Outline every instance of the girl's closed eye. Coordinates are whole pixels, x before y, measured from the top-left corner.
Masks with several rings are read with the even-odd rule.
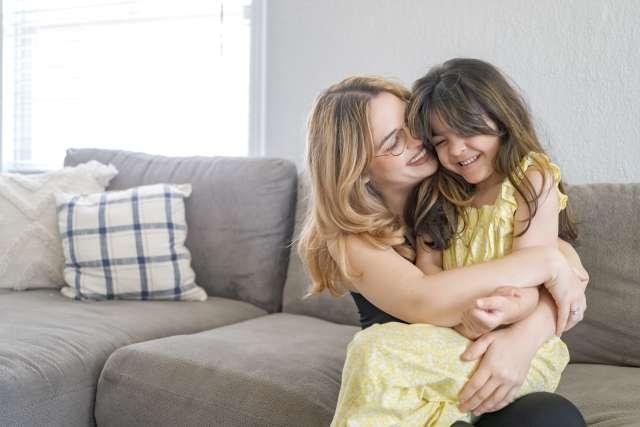
[[[446,139],[442,137],[436,137],[431,140],[433,146],[436,147],[441,144],[447,141],[446,140]]]

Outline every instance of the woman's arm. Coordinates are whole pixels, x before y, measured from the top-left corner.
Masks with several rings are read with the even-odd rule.
[[[531,361],[539,349],[555,333],[556,306],[554,301],[543,287],[540,291],[540,302],[537,308],[529,317],[506,328],[485,335],[471,344],[461,357],[465,360],[474,360],[481,359],[475,372],[463,388],[460,394],[460,410],[465,411],[474,411],[475,416],[487,412],[494,412],[504,407],[514,400],[528,373]]]
[[[491,312],[476,309],[468,310],[463,314],[462,324],[466,323],[464,317],[472,317],[468,323],[474,324],[473,330],[461,329],[456,325],[456,330],[470,339],[475,339],[493,330],[500,324],[515,323],[507,319],[511,316],[507,313],[509,304],[505,304],[503,299],[496,297],[509,290],[522,294],[534,290],[535,294],[530,295],[519,303],[529,305],[530,300],[535,300],[535,307],[531,307],[531,313],[526,307],[519,311],[529,313],[516,321],[521,320],[529,316],[538,305],[540,291],[536,288],[527,288],[515,289],[511,287],[497,289],[491,296],[476,300],[475,305],[484,309],[490,308]],[[576,277],[576,283],[579,289],[585,290],[589,280],[589,276],[573,246],[562,239],[558,239],[558,248],[568,262]],[[564,331],[569,330],[583,319],[584,310],[575,316],[571,316]],[[586,299],[583,293],[579,301],[586,310]],[[546,304],[552,303],[553,300],[545,289],[547,299]],[[555,309],[553,315],[557,315]]]
[[[460,323],[462,312],[473,304],[475,300],[491,293],[496,289],[503,286],[530,287],[546,282],[551,283],[558,294],[571,285],[570,269],[566,261],[557,249],[541,247],[526,248],[497,260],[427,276],[414,265],[399,255],[391,248],[382,249],[373,246],[353,234],[347,240],[347,251],[349,267],[356,278],[353,282],[353,287],[378,308],[402,320],[412,323],[428,323],[441,326],[453,326]]]

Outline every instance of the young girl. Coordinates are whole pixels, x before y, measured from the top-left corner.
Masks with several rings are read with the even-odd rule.
[[[416,258],[413,249],[405,244],[406,226],[402,215],[411,204],[410,195],[419,183],[435,174],[438,165],[431,152],[409,133],[405,123],[405,109],[409,94],[403,87],[384,80],[372,78],[350,78],[328,89],[320,95],[310,116],[307,147],[307,165],[311,183],[310,212],[300,239],[299,248],[313,282],[315,293],[327,289],[337,295],[347,290],[382,313],[410,324],[396,322],[376,323],[357,334],[349,345],[343,374],[340,394],[332,426],[381,425],[447,425],[460,418],[470,418],[468,413],[457,410],[458,393],[470,377],[486,373],[502,387],[519,389],[526,377],[523,391],[552,390],[566,360],[556,356],[567,349],[557,338],[549,340],[553,334],[554,302],[562,307],[578,300],[583,293],[582,287],[558,249],[538,247],[524,248],[496,260],[426,276],[411,262]],[[463,312],[479,298],[507,285],[522,289],[541,284],[552,291],[553,297],[542,295],[533,315],[502,330],[490,333],[475,358],[485,354],[479,362],[459,360],[470,341],[450,328],[433,326],[455,326],[461,322]],[[531,425],[558,426],[580,425],[581,418],[575,407],[558,396],[552,395],[554,408],[565,415],[552,424],[535,420],[541,406],[537,404],[524,408],[516,403],[510,405],[520,418],[529,420]],[[430,207],[428,235],[438,240],[435,247],[449,238],[435,207],[447,209],[437,193],[435,205]],[[575,252],[569,250],[569,257],[577,267]],[[505,418],[498,418],[492,425],[505,425]],[[504,400],[495,404],[502,407],[510,403]],[[470,381],[472,391],[478,381]]]
[[[575,228],[566,211],[567,197],[564,193],[559,168],[551,162],[538,141],[525,102],[500,71],[490,64],[476,59],[453,59],[431,70],[414,84],[408,119],[413,133],[435,148],[440,162],[445,169],[442,173],[459,179],[440,179],[439,191],[458,206],[459,222],[458,232],[444,252],[429,247],[428,225],[418,220],[414,225],[417,234],[425,236],[418,246],[416,265],[426,272],[435,272],[474,264],[502,257],[514,250],[537,245],[557,246],[557,235],[573,241],[576,237]],[[473,339],[500,324],[509,324],[524,318],[535,308],[539,296],[537,287],[524,290],[501,289],[491,298],[482,299],[465,316],[465,320],[458,330]],[[557,331],[561,332],[567,315],[581,318],[587,302],[583,300],[569,309],[570,313],[559,313]],[[415,212],[421,212],[429,201],[423,198],[416,203]]]
[[[444,251],[434,249],[427,221],[421,221],[419,213],[427,210],[431,200],[423,196],[418,198],[413,216],[415,233],[419,234],[416,265],[427,274],[488,261],[502,257],[514,250],[539,245],[556,246],[558,234],[572,240],[576,238],[576,231],[566,212],[567,200],[560,178],[559,168],[549,160],[539,142],[523,99],[495,67],[483,61],[472,59],[453,59],[431,70],[414,84],[408,115],[409,126],[413,134],[434,147],[444,171],[439,179],[424,183],[418,194],[430,194],[435,184],[444,196],[458,206],[459,230]],[[506,288],[497,290],[491,297],[481,299],[463,314],[462,322],[454,329],[473,340],[498,326],[516,322],[526,317],[534,310],[539,298],[538,287],[518,290]],[[561,333],[567,315],[581,319],[587,302],[581,299],[558,316],[557,331]],[[568,361],[566,351],[558,349],[551,357],[557,362],[556,368],[563,369]],[[509,391],[490,386],[485,391],[494,394],[493,402],[502,400]],[[478,408],[480,412],[492,411],[491,402]]]

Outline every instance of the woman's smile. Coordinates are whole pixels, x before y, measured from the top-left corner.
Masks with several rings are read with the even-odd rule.
[[[412,167],[422,165],[429,161],[429,160],[433,158],[433,157],[428,154],[425,148],[422,148],[416,155],[411,158],[407,165]]]

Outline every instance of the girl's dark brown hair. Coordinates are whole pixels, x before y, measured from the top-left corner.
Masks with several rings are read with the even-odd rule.
[[[457,231],[459,220],[458,204],[451,200],[465,200],[469,198],[465,194],[459,194],[453,198],[446,191],[454,192],[459,188],[463,188],[467,186],[463,178],[451,173],[442,167],[429,179],[425,180],[413,189],[407,202],[404,217],[406,226],[416,238],[416,243],[438,250],[446,249]],[[450,180],[456,181],[456,185],[448,184]],[[437,155],[432,152],[433,157]]]
[[[521,160],[530,152],[545,152],[538,140],[526,102],[497,68],[486,62],[477,59],[455,58],[430,69],[427,74],[414,83],[407,115],[408,126],[414,136],[421,139],[425,145],[431,146],[433,135],[431,120],[437,118],[455,132],[464,136],[481,135],[494,135],[500,137],[500,148],[496,157],[494,167],[499,174],[506,176],[527,204],[528,214],[527,224],[517,237],[525,233],[537,211],[540,195],[520,167]],[[424,185],[437,186],[444,198],[457,206],[459,214],[463,212],[461,208],[469,203],[476,187],[452,176],[440,167],[439,177]],[[560,237],[573,242],[577,237],[576,227],[567,208],[559,213],[559,227]],[[429,225],[418,214],[433,203],[427,198],[417,198],[413,216],[415,220],[413,224],[416,234],[429,234]],[[540,164],[534,159],[536,167],[543,172],[547,170],[544,164]],[[422,194],[429,194],[436,190],[423,189]],[[558,188],[564,193],[564,186],[561,181]],[[542,188],[546,188],[544,172]],[[465,224],[465,216],[459,216],[460,220]],[[491,127],[487,119],[496,126]]]

